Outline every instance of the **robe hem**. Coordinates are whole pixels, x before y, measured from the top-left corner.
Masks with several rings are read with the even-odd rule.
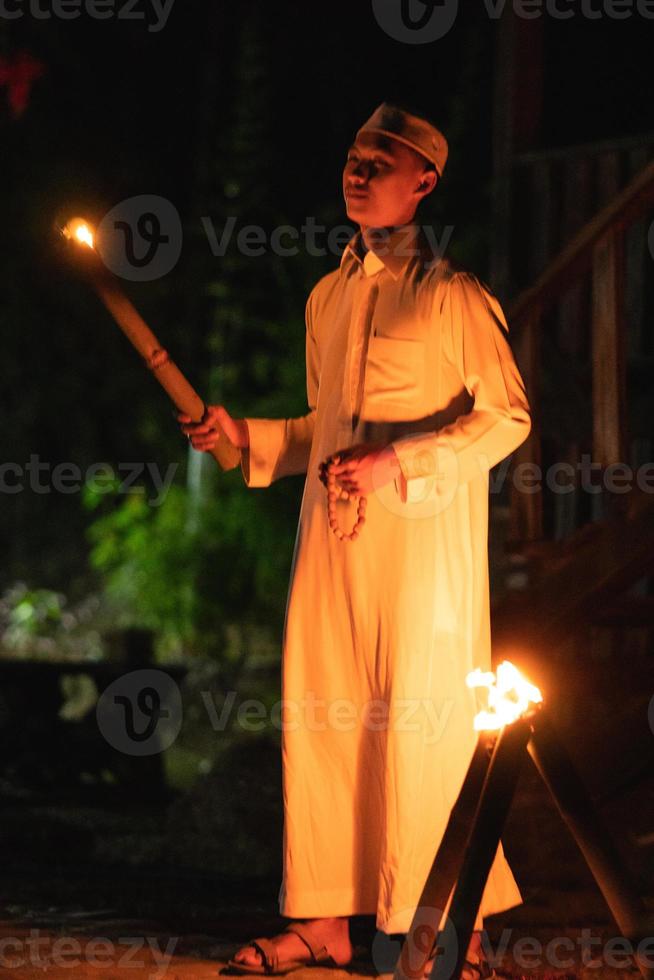
[[[372,898],[368,901],[357,896],[354,890],[319,890],[311,891],[303,890],[301,894],[294,896],[286,896],[279,903],[280,914],[285,917],[294,918],[335,917],[361,915],[377,915],[377,898]]]
[[[280,915],[287,918],[304,918],[362,916],[375,916],[377,929],[383,932],[388,931],[384,928],[389,925],[388,934],[408,932],[415,913],[415,908],[402,909],[402,912],[379,914],[377,901],[366,902],[356,898],[353,891],[324,890],[324,891],[303,892],[301,896],[291,900],[287,898],[279,904]],[[483,929],[484,919],[505,912],[522,904],[524,900],[520,897],[516,902],[483,903],[487,906],[478,911],[474,926],[475,931]]]

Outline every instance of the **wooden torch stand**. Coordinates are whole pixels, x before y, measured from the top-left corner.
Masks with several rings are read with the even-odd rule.
[[[395,968],[393,980],[422,980],[427,950],[438,950],[429,980],[460,980],[485,885],[494,859],[524,759],[529,754],[587,862],[622,935],[635,946],[652,933],[652,917],[625,870],[616,847],[598,815],[565,748],[549,722],[545,708],[538,708],[496,732],[481,732],[464,781],[430,871]],[[639,970],[647,980],[654,980],[654,970],[636,958]]]

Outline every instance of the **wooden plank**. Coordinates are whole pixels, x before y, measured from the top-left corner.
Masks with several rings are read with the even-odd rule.
[[[542,571],[536,586],[528,588],[521,593],[508,596],[495,607],[492,619],[493,660],[510,659],[528,674],[535,684],[555,684],[556,660],[580,628],[595,618],[608,602],[627,589],[654,567],[654,496],[635,487],[630,491],[627,512],[603,523],[583,527],[566,542],[564,557],[557,561],[552,560]]]
[[[565,169],[563,212],[563,226],[564,242],[568,242],[590,218],[593,211],[591,199],[592,177],[592,161],[587,157],[580,157],[569,160]],[[565,354],[578,355],[583,349],[586,341],[584,327],[587,321],[585,283],[578,280],[571,284],[561,297],[558,314],[558,327],[557,332],[559,347]]]
[[[513,146],[514,154],[531,150],[540,143],[544,98],[544,52],[545,46],[544,17],[526,18],[518,16],[512,4],[506,15],[512,16],[515,21],[514,34],[514,80],[518,80],[518,84],[514,84],[513,96],[514,104],[514,127]]]
[[[648,251],[647,235],[649,228],[649,221],[644,217],[635,222],[627,229],[625,245],[625,314],[627,322],[627,357],[633,357],[645,352],[646,348],[645,279],[647,274],[646,265],[650,271],[652,258]],[[648,150],[644,147],[637,147],[628,156],[628,167],[630,176],[637,172],[645,166],[648,158]]]
[[[541,19],[520,18],[508,4],[501,17],[497,31],[493,109],[493,245],[491,257],[491,281],[499,297],[503,299],[514,292],[517,287],[513,278],[515,265],[512,260],[514,242],[522,249],[525,243],[518,224],[525,215],[525,211],[516,198],[513,164],[515,152],[532,148],[538,141],[541,124],[543,100],[543,73],[544,27]]]
[[[528,270],[531,282],[541,274],[552,257],[554,248],[553,237],[554,216],[553,187],[553,164],[548,160],[536,162],[530,173],[530,187],[531,197],[530,208],[531,228]]]
[[[515,157],[514,162],[515,166],[520,167],[530,166],[543,160],[554,161],[563,161],[580,156],[596,156],[600,154],[615,151],[622,153],[642,152],[644,156],[641,167],[651,158],[654,151],[654,133],[628,137],[575,144],[557,148],[548,148],[519,153]]]
[[[626,399],[624,299],[623,294],[624,272],[622,235],[612,231],[598,241],[593,252],[592,360],[593,394],[593,462],[606,466],[612,463],[626,462]]]
[[[565,286],[591,266],[594,246],[612,228],[619,230],[626,228],[635,220],[644,216],[654,204],[654,160],[652,160],[620,193],[574,236],[573,240],[560,252],[534,284],[520,294],[509,309],[508,314],[516,332],[522,330],[522,322],[531,306],[538,305],[544,314],[558,298]]]
[[[646,256],[651,264],[651,258],[647,252],[647,235],[648,229],[645,219],[639,219],[625,231],[625,312],[627,335],[627,356],[635,357],[646,351],[645,286],[645,273]]]
[[[617,195],[621,183],[621,176],[620,157],[616,149],[613,148],[597,156],[597,192],[596,211],[605,206]]]
[[[576,469],[580,458],[580,452],[578,444],[574,442],[561,447],[558,459],[570,465],[575,470],[575,476],[570,478],[566,476],[560,479],[561,484],[569,482],[574,485],[574,489],[566,492],[561,491],[554,494],[554,504],[553,537],[557,542],[570,537],[576,529],[578,521],[577,516],[577,508],[579,496],[579,477]]]
[[[542,472],[542,458],[540,424],[540,351],[541,321],[539,311],[534,308],[514,346],[514,354],[524,382],[531,411],[531,430],[529,436],[513,453],[512,469],[525,464],[535,464]],[[527,543],[540,540],[543,536],[542,480],[541,487],[536,493],[527,493],[517,487],[512,479],[510,486],[510,513],[507,546],[508,550],[517,550]]]
[[[513,151],[513,111],[515,59],[515,19],[508,10],[499,21],[496,37],[496,66],[493,99],[493,166],[492,199],[493,231],[490,264],[490,274],[495,292],[501,299],[510,294],[514,287],[510,280],[511,272],[511,252],[512,192],[511,171]]]

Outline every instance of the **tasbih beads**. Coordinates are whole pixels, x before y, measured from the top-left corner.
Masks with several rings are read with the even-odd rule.
[[[352,531],[348,533],[339,527],[336,514],[336,503],[339,498],[347,500],[356,496],[336,485],[336,476],[332,468],[340,461],[337,455],[327,465],[328,522],[330,527],[335,535],[339,540],[356,540],[364,523],[367,504],[367,499],[365,495],[361,495],[358,500],[357,513],[357,519]]]

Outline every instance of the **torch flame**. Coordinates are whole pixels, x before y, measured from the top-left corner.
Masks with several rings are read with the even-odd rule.
[[[66,238],[71,239],[90,248],[94,248],[94,237],[93,232],[89,224],[83,218],[73,218],[63,227],[62,232]]]
[[[474,717],[474,729],[478,731],[499,729],[515,721],[529,710],[532,705],[542,702],[543,698],[539,689],[527,681],[516,667],[508,661],[504,661],[498,665],[497,676],[492,672],[483,672],[478,668],[467,675],[466,682],[469,688],[486,687],[488,694],[488,710],[483,710]]]

